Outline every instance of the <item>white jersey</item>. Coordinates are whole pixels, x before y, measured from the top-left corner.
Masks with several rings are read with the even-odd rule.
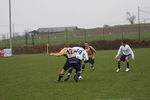
[[[76,58],[81,60],[84,59],[84,61],[87,61],[88,59],[88,55],[86,51],[81,47],[73,47],[73,49],[74,49],[78,52],[75,52]],[[85,58],[83,58],[83,57],[84,57]]]
[[[129,45],[126,44],[125,46],[121,45],[116,56],[116,58],[120,55],[121,51],[122,51],[124,55],[128,55],[131,54],[133,59],[134,59],[134,54],[132,50]]]

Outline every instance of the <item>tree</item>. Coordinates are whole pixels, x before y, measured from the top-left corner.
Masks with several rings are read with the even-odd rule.
[[[25,32],[25,44],[28,45],[28,39],[29,31],[27,30],[23,31]]]
[[[132,24],[134,24],[136,19],[135,15],[133,13],[131,14],[130,12],[126,12],[127,18],[128,21]]]

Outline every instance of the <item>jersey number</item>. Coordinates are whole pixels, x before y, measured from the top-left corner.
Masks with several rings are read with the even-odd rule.
[[[81,50],[77,49],[77,52],[81,55],[83,51],[84,50]]]
[[[69,54],[73,54],[73,51],[70,49],[68,49],[67,52]]]

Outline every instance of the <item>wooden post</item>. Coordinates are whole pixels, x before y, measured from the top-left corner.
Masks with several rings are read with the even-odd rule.
[[[49,44],[47,42],[47,54],[49,54]]]

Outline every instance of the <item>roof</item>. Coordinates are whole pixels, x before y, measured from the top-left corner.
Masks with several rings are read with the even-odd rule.
[[[71,31],[79,29],[75,26],[71,27],[58,27],[44,28],[40,28],[36,30],[41,33],[44,32],[44,33],[47,32],[52,32],[50,33],[54,32],[58,32]]]

